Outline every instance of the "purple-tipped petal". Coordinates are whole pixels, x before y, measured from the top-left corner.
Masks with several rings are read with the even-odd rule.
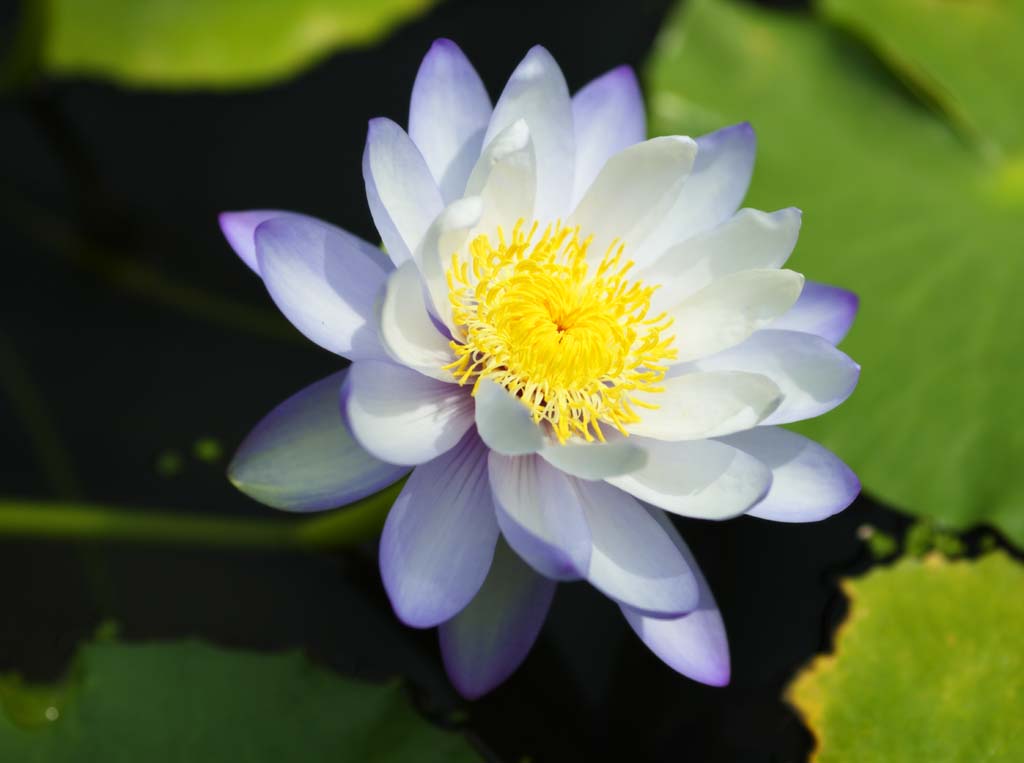
[[[737,371],[759,374],[771,379],[781,390],[783,397],[779,406],[760,422],[761,426],[789,423],[818,416],[838,406],[851,395],[859,379],[860,366],[823,338],[807,333],[770,329],[756,332],[741,344],[710,357],[694,362],[686,367],[706,371]]]
[[[437,39],[422,61],[412,92],[409,120],[409,135],[421,152],[440,190],[445,205],[462,196],[468,178],[482,147],[483,138],[492,112],[491,101],[479,76],[460,48],[451,40]]]
[[[634,70],[628,66],[620,66],[593,80],[578,91],[572,98],[572,106],[576,153],[574,188],[572,200],[573,207],[580,200],[608,159],[628,147],[646,139],[646,121],[642,94]]]
[[[688,188],[683,190],[683,198],[699,207],[695,210],[687,205],[682,206],[692,215],[692,227],[704,230],[719,224],[730,217],[737,211],[747,192],[751,181],[756,153],[756,135],[751,125],[745,122],[724,128],[697,138],[698,154]]]
[[[592,546],[586,580],[609,598],[643,613],[658,617],[675,616],[692,610],[698,603],[698,586],[694,571],[655,517],[660,511],[642,505],[630,495],[606,483],[581,481],[569,478],[582,506],[590,533]]]
[[[691,552],[666,516],[655,510],[656,517],[671,537],[694,572],[699,586],[699,599],[694,610],[678,618],[662,619],[648,617],[628,607],[621,607],[627,622],[652,652],[674,670],[698,682],[713,686],[726,686],[730,679],[730,661],[727,637],[723,621],[707,582]]]
[[[312,218],[297,215],[272,218],[260,224],[254,233],[259,271],[275,304],[294,326],[313,342],[330,351],[351,359],[387,357],[379,341],[375,302],[392,267],[379,250],[338,228]]]
[[[411,259],[431,223],[444,208],[440,192],[423,156],[405,131],[397,124],[387,118],[377,118],[370,121],[362,165],[368,203],[372,217],[390,258],[396,266]]]
[[[503,541],[499,540],[488,576],[480,590],[469,605],[453,618],[439,626],[439,636],[444,666],[455,688],[467,699],[475,699],[489,692],[505,681],[523,662],[536,640],[548,611],[556,586],[554,582],[537,574],[527,565]]]
[[[513,549],[536,570],[546,577],[558,580],[575,580],[586,574],[590,560],[591,537],[582,508],[573,493],[571,484],[564,475],[537,456],[505,456],[492,451],[489,458],[489,473],[500,525],[503,535]]]
[[[818,443],[795,433],[777,427],[760,427],[752,430],[725,437],[723,441],[756,457],[772,469],[773,479],[771,487],[766,496],[747,513],[752,516],[782,522],[814,522],[832,516],[850,505],[860,492],[860,483],[854,472],[837,457]]]
[[[688,611],[697,603],[696,579],[668,535],[651,516],[651,511],[625,492],[602,482],[580,480],[562,473],[537,456],[508,457],[492,452],[489,459],[490,475],[501,531],[511,547],[538,572],[552,579],[567,580],[583,577],[606,596],[642,611],[664,617]]]
[[[841,288],[807,280],[799,299],[789,311],[774,321],[770,328],[804,332],[820,336],[835,345],[842,341],[851,327],[859,306],[859,298],[855,293]]]
[[[308,512],[339,507],[381,490],[401,478],[408,469],[380,461],[369,454],[356,442],[344,424],[338,406],[338,392],[348,371],[341,371],[311,385],[283,402],[261,420],[242,443],[228,468],[229,479],[239,490],[264,504],[287,511]]]
[[[487,475],[487,450],[472,431],[455,447],[440,457],[415,469],[390,511],[381,537],[380,566],[384,585],[396,613],[405,624],[418,628],[433,627],[453,617],[467,605],[481,587],[489,569],[499,533]]]
[[[571,100],[564,77],[557,63],[548,51],[536,45],[528,53],[512,74],[495,107],[483,143],[484,147],[506,128],[522,118],[526,122],[534,145],[538,178],[535,218],[542,220],[563,219],[568,211],[573,187],[574,143]]]
[[[245,211],[228,211],[218,214],[218,220],[222,233],[241,260],[254,272],[259,276],[259,268],[256,255],[255,230],[260,224],[274,217],[296,217],[303,218],[307,216],[280,210],[249,210]]]
[[[750,123],[741,123],[697,138],[697,154],[692,171],[664,221],[632,256],[641,267],[651,262],[672,246],[722,223],[736,212],[745,196],[751,180],[756,150],[755,135]]]
[[[396,464],[415,465],[430,461],[455,446],[473,424],[473,399],[465,388],[428,377],[398,364],[370,360],[354,363],[342,392],[342,409],[347,425],[359,443],[368,451],[380,459]]]

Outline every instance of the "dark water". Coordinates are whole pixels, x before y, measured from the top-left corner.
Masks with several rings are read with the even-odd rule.
[[[0,102],[0,230],[2,237],[0,476],[4,496],[75,498],[123,506],[259,517],[272,513],[234,492],[223,477],[224,460],[209,464],[190,455],[197,438],[215,436],[229,452],[263,414],[286,396],[335,369],[335,358],[307,343],[275,315],[261,286],[221,240],[214,217],[222,209],[276,207],[313,213],[374,240],[359,163],[368,118],[384,114],[404,123],[417,62],[437,35],[451,36],[467,50],[494,96],[529,45],[542,42],[556,55],[573,89],[623,61],[640,66],[669,4],[660,0],[571,3],[481,3],[453,0],[373,49],[338,55],[292,83],[235,95],[130,92],[86,81],[44,85],[29,97]],[[798,666],[829,645],[829,631],[843,612],[835,581],[870,564],[855,529],[866,521],[889,531],[903,529],[906,520],[863,499],[842,515],[821,524],[786,526],[746,518],[722,524],[679,521],[719,599],[731,638],[735,678],[728,689],[705,688],[669,671],[635,639],[612,605],[582,585],[563,586],[533,656],[512,680],[485,700],[466,706],[446,686],[434,633],[407,630],[392,617],[376,571],[373,550],[337,557],[18,541],[0,541],[3,614],[0,620],[0,671],[16,670],[36,680],[59,677],[76,645],[105,620],[115,619],[127,640],[197,636],[222,645],[267,650],[297,647],[342,673],[374,678],[403,676],[422,711],[447,724],[461,708],[463,725],[496,760],[511,761],[800,761],[812,740],[779,694]],[[182,470],[162,477],[155,463],[167,449],[182,455]]]

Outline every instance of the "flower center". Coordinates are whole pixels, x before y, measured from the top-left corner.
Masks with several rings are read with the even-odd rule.
[[[548,226],[539,237],[536,221],[527,231],[521,219],[515,226],[509,241],[498,227],[496,245],[484,234],[470,242],[468,258],[453,254],[447,276],[456,334],[451,344],[457,359],[447,367],[462,385],[488,378],[505,387],[528,407],[536,423],[546,422],[563,445],[574,433],[588,441],[605,439],[600,426],[607,423],[626,434],[625,425],[641,420],[635,409],[658,407],[631,397],[633,392],[660,392],[666,369],[663,361],[675,358],[674,336],[666,334],[673,320],[664,313],[649,319],[650,298],[656,288],[626,277],[634,263],[623,260],[624,245],[614,241],[595,268],[586,260],[590,238],[580,239],[579,230],[558,224]]]

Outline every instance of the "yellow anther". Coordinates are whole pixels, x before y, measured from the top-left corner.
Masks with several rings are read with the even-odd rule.
[[[674,336],[667,334],[673,320],[663,313],[648,319],[653,287],[625,278],[635,263],[623,260],[625,245],[614,241],[592,273],[586,257],[591,238],[580,239],[579,230],[557,223],[546,227],[536,242],[538,222],[526,229],[521,219],[508,237],[500,228],[496,232],[497,246],[484,234],[469,243],[467,258],[453,253],[447,277],[457,337],[451,344],[457,359],[447,367],[461,384],[477,384],[481,378],[490,378],[521,399],[539,425],[547,424],[563,444],[574,434],[588,441],[605,439],[600,426],[604,422],[626,434],[626,426],[641,419],[633,408],[652,409],[650,402],[636,399],[631,393],[660,393],[667,361],[675,358]]]

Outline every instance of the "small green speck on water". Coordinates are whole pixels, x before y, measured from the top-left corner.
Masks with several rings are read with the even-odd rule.
[[[906,533],[904,540],[905,553],[910,556],[921,557],[931,551],[937,551],[948,558],[963,556],[966,551],[966,545],[962,539],[952,531],[928,521],[920,521],[911,526]]]
[[[866,535],[865,540],[869,551],[873,558],[878,559],[882,559],[894,555],[898,550],[898,544],[896,539],[892,535],[879,530],[876,528],[871,528],[872,531]]]
[[[174,477],[181,473],[184,464],[183,459],[180,453],[174,450],[165,450],[159,454],[156,460],[155,468],[159,476],[166,478]]]
[[[908,529],[904,539],[905,553],[910,556],[919,557],[923,556],[933,548],[935,532],[931,524],[927,522],[917,522]]]
[[[105,619],[99,623],[94,632],[94,641],[105,643],[116,641],[120,635],[121,627],[120,623],[113,619]]]
[[[196,459],[208,463],[214,463],[220,461],[223,455],[223,449],[219,441],[211,437],[202,437],[197,440],[193,446],[193,454]]]
[[[935,549],[948,558],[953,558],[961,556],[965,553],[966,548],[964,543],[958,536],[948,533],[940,532],[935,535],[934,544]]]

